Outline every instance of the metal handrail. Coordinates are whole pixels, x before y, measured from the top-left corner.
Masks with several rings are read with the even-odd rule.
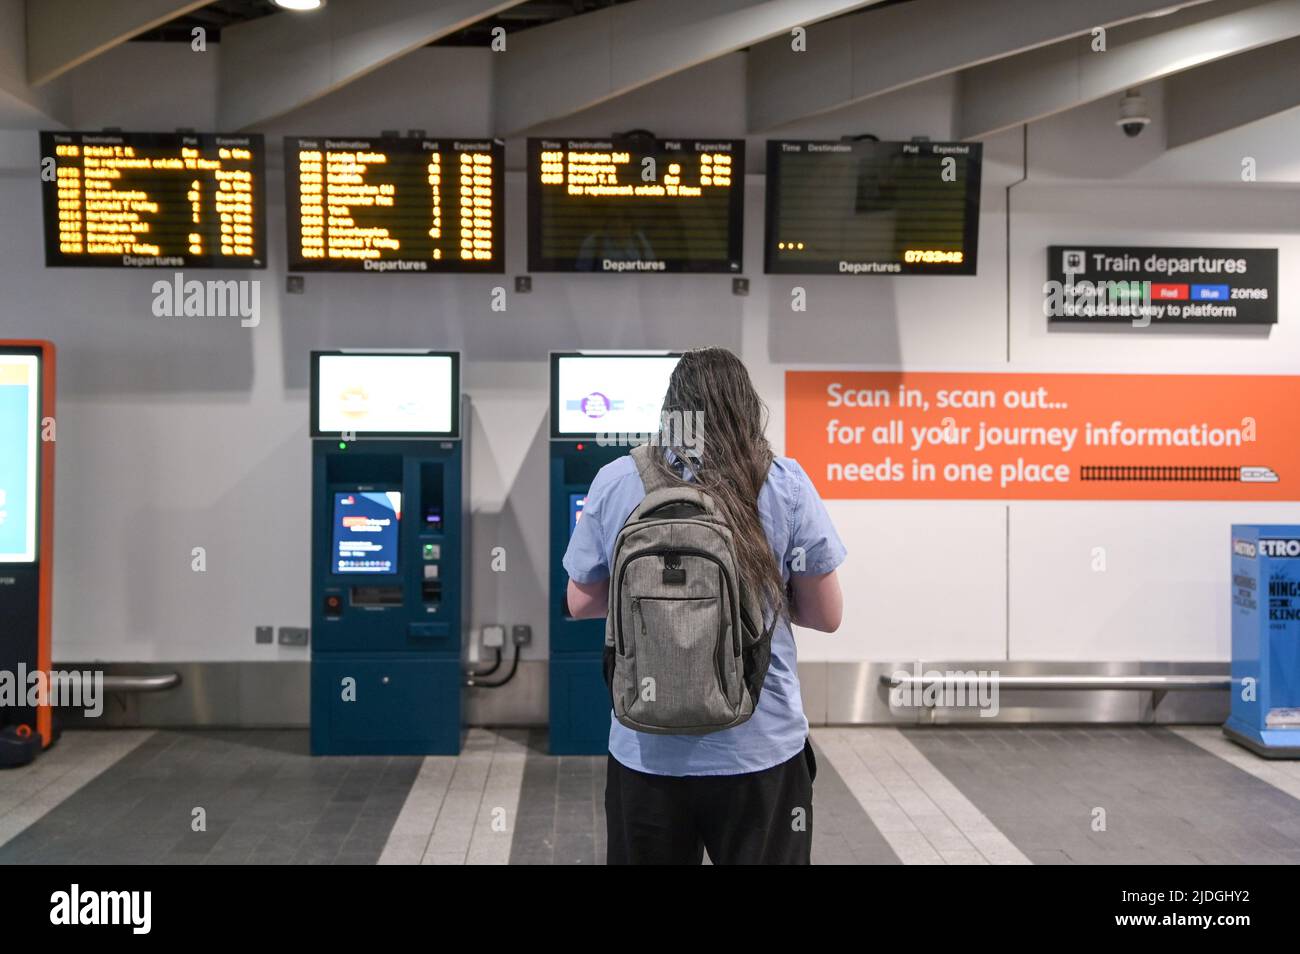
[[[157,692],[174,688],[182,684],[182,677],[177,671],[148,674],[103,674],[103,688],[104,692],[129,693]],[[79,669],[61,670],[56,666],[61,681],[71,684],[81,684],[83,671]]]
[[[938,673],[928,677],[924,674],[899,676],[887,674],[880,675],[880,683],[889,689],[913,685],[936,686],[967,686],[993,683],[1002,689],[1033,690],[1106,690],[1131,691],[1207,690],[1232,688],[1231,675],[1152,675],[1120,676],[1078,674],[1074,675],[1006,675],[971,672],[967,674],[951,673]]]
[[[104,689],[108,692],[156,692],[178,687],[182,682],[180,674],[176,672],[143,675],[104,675]]]

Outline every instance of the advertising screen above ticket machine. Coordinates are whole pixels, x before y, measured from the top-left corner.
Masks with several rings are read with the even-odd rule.
[[[313,436],[406,437],[458,436],[456,415],[457,371],[454,355],[440,353],[361,353],[334,352],[317,354],[314,372]]]
[[[553,354],[552,438],[566,440],[653,434],[659,430],[662,402],[680,354],[655,354],[649,355]]]

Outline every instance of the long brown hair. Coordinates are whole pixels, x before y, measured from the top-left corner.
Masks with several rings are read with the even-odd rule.
[[[777,562],[761,522],[757,501],[774,456],[766,436],[767,408],[756,391],[744,365],[736,355],[724,348],[706,348],[685,352],[673,371],[663,405],[663,424],[659,440],[691,473],[695,484],[715,500],[733,532],[741,578],[746,588],[760,595],[764,608],[784,616],[786,612],[785,590]],[[663,454],[655,456],[656,466],[671,480],[682,482],[683,478]],[[683,418],[699,424],[689,441],[684,439]]]

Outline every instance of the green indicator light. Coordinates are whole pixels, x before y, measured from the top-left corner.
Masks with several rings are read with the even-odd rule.
[[[346,450],[347,446],[347,442],[340,441],[338,445],[340,450]]]

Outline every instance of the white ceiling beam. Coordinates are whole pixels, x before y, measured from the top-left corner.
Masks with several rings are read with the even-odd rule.
[[[881,0],[639,0],[535,28],[508,38],[508,49],[496,60],[496,108],[495,129],[498,135],[511,135],[540,124],[562,118],[693,66],[825,19],[872,5]]]
[[[1300,35],[1300,0],[1219,0],[1160,18],[1139,20],[1107,31],[1105,52],[1093,51],[1091,36],[1081,37],[967,70],[961,76],[958,129],[962,139],[979,138],[1088,103],[1189,69]]]
[[[1168,149],[1186,145],[1279,113],[1300,107],[1300,38],[1281,42],[1171,77],[1164,89],[1166,142]]]
[[[222,129],[245,129],[297,109],[423,46],[518,4],[519,0],[332,0],[319,10],[304,13],[285,12],[228,28],[222,31],[218,117]]]
[[[107,50],[136,36],[205,5],[209,0],[118,0],[112,3],[101,0],[26,0],[27,79],[32,86],[42,85]]]
[[[1069,38],[1169,9],[1172,0],[1036,0],[1030,4],[1022,0],[916,0],[816,25],[808,30],[806,52],[796,52],[786,38],[755,45],[748,55],[748,129],[759,132],[834,110],[914,84]]]

